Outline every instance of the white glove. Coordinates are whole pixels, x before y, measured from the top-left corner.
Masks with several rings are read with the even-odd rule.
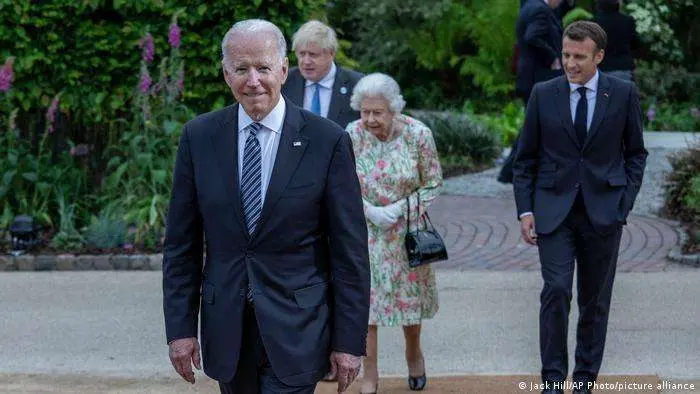
[[[386,230],[396,224],[403,213],[403,205],[401,201],[387,206],[381,207],[374,206],[363,200],[363,204],[365,209],[367,219],[381,229]]]

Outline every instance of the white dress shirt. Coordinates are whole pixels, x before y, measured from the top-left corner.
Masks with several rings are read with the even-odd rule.
[[[587,82],[583,85],[569,83],[570,87],[570,104],[571,118],[574,125],[576,121],[575,116],[576,112],[576,108],[581,97],[577,90],[579,87],[584,86],[588,89],[586,90],[587,108],[587,130],[591,129],[590,128],[596,103],[596,99],[599,77],[599,73],[596,69],[595,75]]]
[[[261,204],[264,204],[267,189],[270,181],[272,169],[273,169],[280,140],[285,113],[285,102],[282,96],[280,95],[279,101],[270,113],[259,122],[263,125],[257,136],[261,149],[261,175],[262,179],[261,186]],[[242,105],[238,105],[238,128],[239,132],[238,141],[238,167],[239,181],[242,176],[242,166],[244,154],[245,144],[249,134],[247,127],[254,122],[250,116],[245,111]]]
[[[331,98],[334,81],[337,70],[335,63],[332,61],[330,71],[318,82],[320,91],[319,92],[321,116],[327,118],[330,105]],[[314,82],[309,80],[305,80],[304,103],[304,109],[309,110],[311,109],[311,105],[316,87]]]

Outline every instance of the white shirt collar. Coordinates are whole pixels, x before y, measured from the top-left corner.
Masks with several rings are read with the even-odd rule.
[[[332,89],[335,77],[337,70],[337,68],[334,62],[332,62],[329,71],[318,83],[321,86],[328,89]],[[306,79],[305,85],[306,87],[310,86],[314,84],[314,82]]]
[[[281,133],[283,123],[285,114],[285,102],[281,94],[280,95],[278,102],[271,112],[259,122],[268,129],[276,133]],[[239,104],[238,109],[238,127],[239,133],[241,132],[252,123],[254,123],[254,121],[245,111],[242,105]]]
[[[585,85],[576,84],[569,82],[570,88],[570,92],[573,93],[577,89],[582,86],[585,86],[587,89],[593,91],[591,92],[596,92],[597,90],[599,78],[599,72],[596,68],[596,72],[594,75],[589,81],[585,83]]]

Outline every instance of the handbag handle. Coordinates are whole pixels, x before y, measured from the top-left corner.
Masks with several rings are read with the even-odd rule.
[[[434,230],[433,226],[427,211],[423,214],[423,222],[427,229]],[[410,231],[410,195],[406,197],[407,203],[407,231]],[[417,214],[420,215],[420,196],[418,191],[416,189],[417,203]],[[419,222],[421,217],[418,217]]]

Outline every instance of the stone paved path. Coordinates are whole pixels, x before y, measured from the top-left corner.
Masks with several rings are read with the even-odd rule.
[[[476,270],[512,270],[516,271],[539,270],[539,262],[536,248],[525,244],[520,240],[519,229],[513,198],[478,197],[470,196],[443,195],[428,209],[433,223],[444,238],[450,259],[436,264],[437,269]],[[673,222],[653,217],[631,215],[624,229],[620,249],[620,257],[618,263],[618,272],[641,272],[662,271],[672,268],[675,264],[666,260],[669,250],[679,243],[679,235]]]

